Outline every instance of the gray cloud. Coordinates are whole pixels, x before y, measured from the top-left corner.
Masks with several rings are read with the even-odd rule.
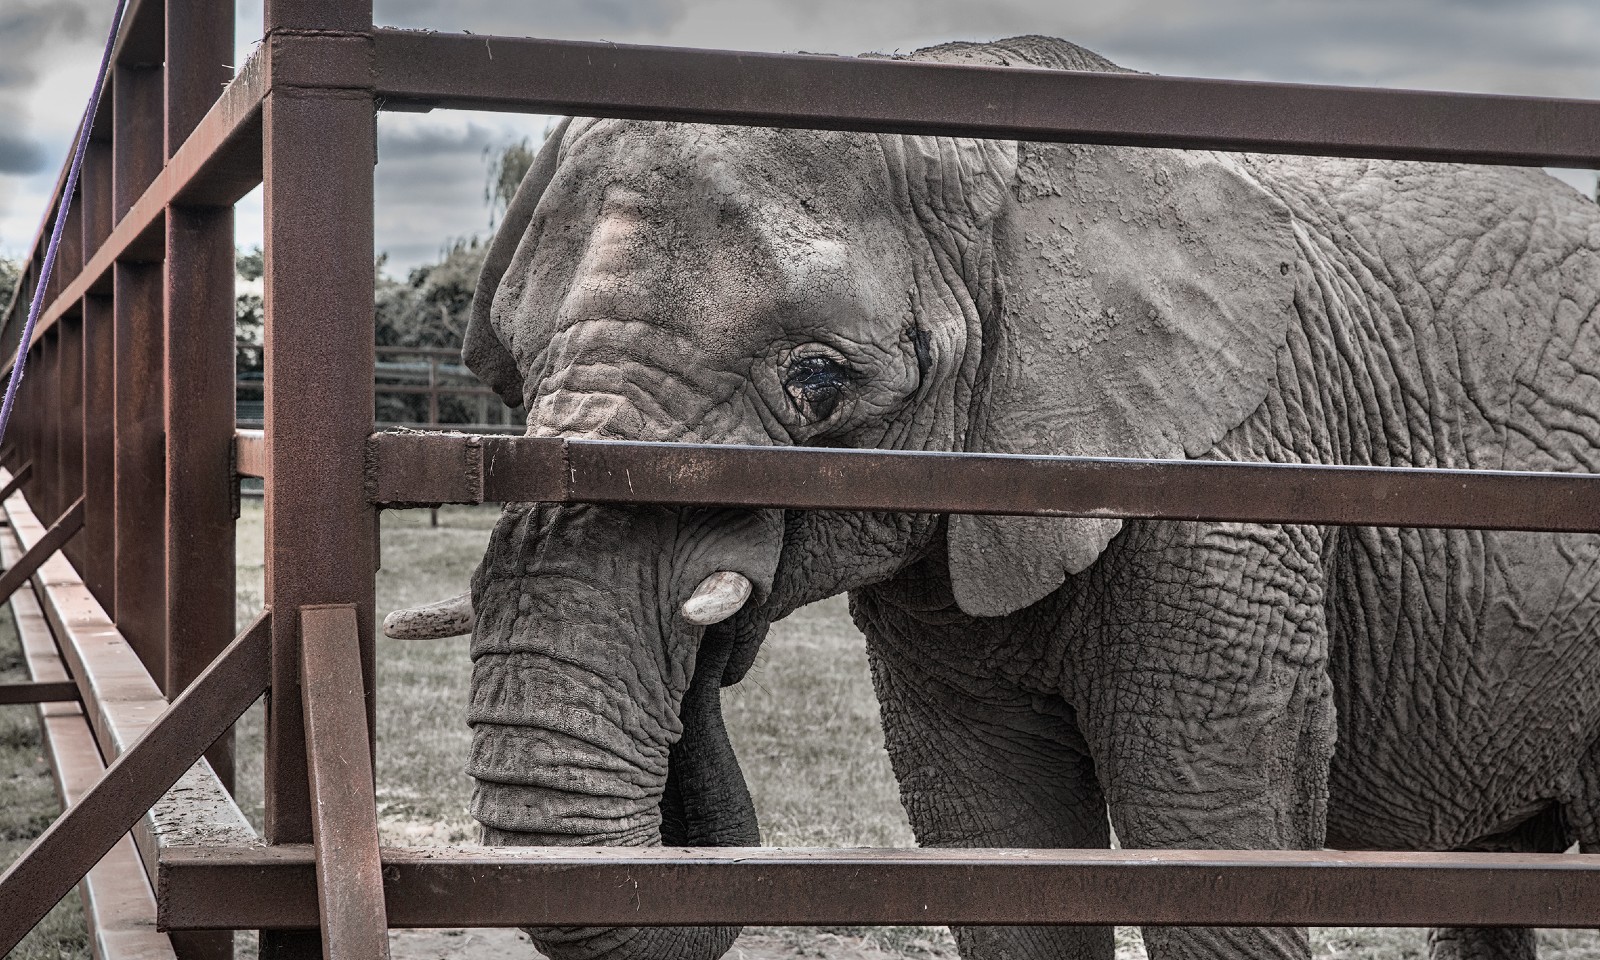
[[[43,170],[47,162],[46,152],[39,144],[29,139],[4,131],[0,131],[0,174],[29,174]]]
[[[8,5],[6,9],[0,10],[0,96],[19,89],[26,90],[37,80],[38,70],[61,42],[77,40],[84,35],[89,20],[85,8],[78,2],[51,2],[38,4]]]
[[[81,38],[87,30],[89,18],[84,7],[77,2],[56,2],[15,5],[9,3],[0,12],[0,117],[5,118],[5,126],[0,129],[0,175],[27,175],[41,172],[50,164],[51,158],[43,140],[28,134],[29,100],[39,80],[41,69],[65,45]]]
[[[575,31],[591,33],[597,38],[620,34],[651,34],[666,31],[683,19],[691,0],[548,0],[534,5],[521,0],[459,0],[444,7],[436,0],[376,0],[374,12],[375,21],[388,25],[445,29],[469,29],[475,32],[515,36],[530,35],[560,35]]]
[[[484,197],[488,155],[524,137],[538,143],[546,121],[531,117],[497,117],[487,123],[470,113],[439,111],[425,115],[382,114],[379,119],[378,164],[375,175],[375,230],[377,250],[389,253],[393,274],[402,275],[411,265],[436,259],[444,245],[456,238],[488,234],[491,214]]]

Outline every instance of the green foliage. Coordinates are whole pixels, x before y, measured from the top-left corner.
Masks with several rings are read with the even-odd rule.
[[[236,369],[241,372],[261,370],[263,365],[264,323],[264,297],[252,289],[236,292]],[[252,283],[264,277],[264,255],[260,246],[248,251],[236,251],[236,279]]]
[[[388,255],[380,256],[375,266],[375,332],[377,346],[460,347],[469,317],[474,290],[487,247],[475,238],[455,240],[448,246],[439,262],[413,268],[405,281],[392,280],[382,272]]]
[[[19,284],[21,268],[17,262],[0,256],[0,309],[4,309],[11,301]]]
[[[495,152],[485,149],[485,157],[487,166],[484,199],[490,210],[490,224],[493,228],[496,218],[507,209],[535,157],[537,148],[533,147],[526,137]]]

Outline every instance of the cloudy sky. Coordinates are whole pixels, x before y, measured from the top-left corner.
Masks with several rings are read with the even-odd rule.
[[[1600,2],[1589,0],[984,0],[377,0],[376,19],[382,24],[501,34],[762,50],[844,53],[907,50],[950,39],[986,39],[1023,33],[1045,33],[1072,39],[1132,68],[1173,75],[1404,87],[1600,99]],[[0,0],[0,255],[19,255],[31,240],[89,91],[114,0]],[[490,219],[483,198],[486,152],[544,132],[549,118],[438,111],[428,115],[381,115],[377,183],[377,248],[389,253],[391,273],[430,259],[452,238],[487,233]],[[237,62],[248,56],[260,34],[260,0],[239,3]],[[252,194],[238,207],[239,242],[246,247],[260,241],[260,196]],[[1569,170],[1560,176],[1593,195],[1595,173]]]

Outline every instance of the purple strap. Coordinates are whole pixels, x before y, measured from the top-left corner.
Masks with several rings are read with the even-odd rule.
[[[38,281],[34,289],[27,318],[18,345],[14,369],[7,385],[3,403],[0,407],[0,443],[3,441],[13,409],[16,393],[23,376],[26,359],[38,316],[42,308],[45,292],[54,267],[70,204],[76,189],[96,109],[104,88],[113,48],[123,16],[126,0],[118,0],[111,24],[109,36],[103,52],[93,93],[78,131],[73,159],[63,191]]]

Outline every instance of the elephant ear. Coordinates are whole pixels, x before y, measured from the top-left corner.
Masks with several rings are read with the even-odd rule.
[[[470,317],[464,336],[462,354],[463,362],[509,406],[518,407],[524,402],[522,376],[513,356],[492,325],[491,318],[493,303],[507,271],[523,243],[536,243],[538,238],[530,233],[536,209],[559,164],[561,150],[571,119],[564,119],[549,134],[508,206],[503,220],[488,250],[475,290]]]
[[[1021,143],[1013,188],[1015,199],[995,226],[995,256],[1002,292],[985,328],[985,382],[967,448],[1011,454],[1179,458],[1203,456],[1264,401],[1294,309],[1296,246],[1290,212],[1226,155],[1187,151]],[[949,519],[949,561],[955,598],[964,612],[980,616],[1002,616],[1036,602],[1094,562],[1122,524],[1118,519],[958,516]]]

